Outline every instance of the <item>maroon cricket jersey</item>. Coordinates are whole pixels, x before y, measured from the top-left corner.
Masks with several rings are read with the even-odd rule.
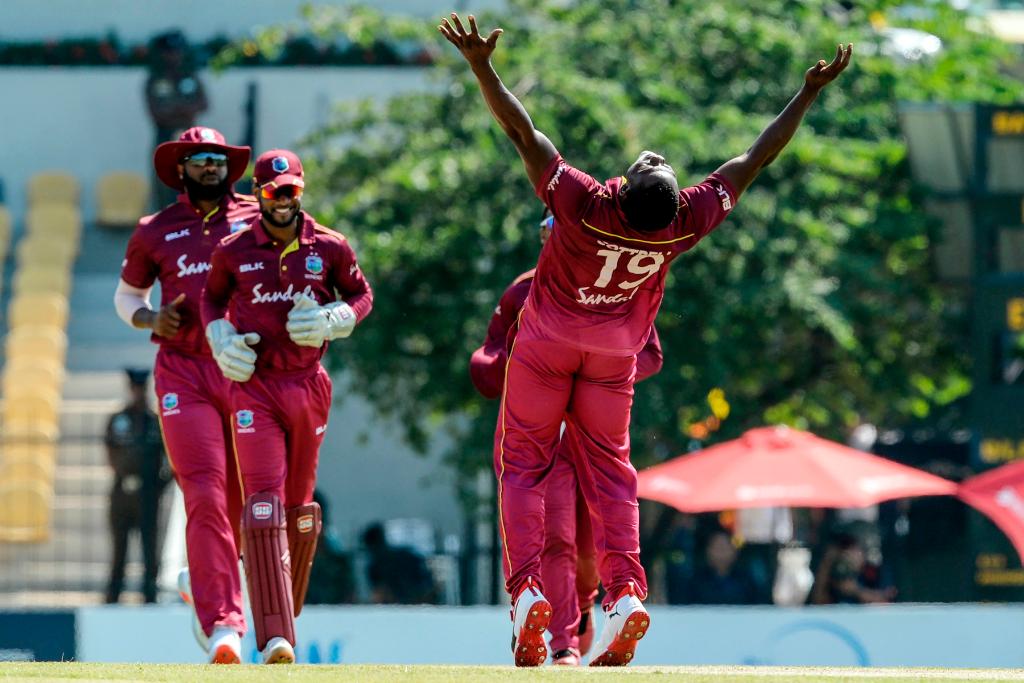
[[[322,305],[336,302],[339,296],[353,309],[359,322],[368,315],[372,307],[372,291],[358,265],[355,253],[344,236],[319,224],[303,210],[299,215],[299,237],[288,244],[281,243],[267,233],[260,218],[254,219],[248,227],[223,239],[212,254],[212,267],[202,299],[203,326],[226,315],[240,333],[258,332],[262,340],[253,348],[257,354],[256,369],[285,373],[315,371],[326,347],[314,348],[292,343],[286,328],[288,314],[301,294],[306,293]]]
[[[151,335],[152,341],[165,347],[193,355],[210,355],[200,317],[200,298],[210,266],[210,256],[215,246],[226,236],[245,227],[260,213],[258,203],[251,197],[229,193],[213,211],[205,214],[191,204],[187,194],[180,194],[177,202],[152,215],[142,218],[130,238],[122,266],[121,278],[130,286],[148,290],[158,279],[161,286],[161,305],[167,304],[183,293],[187,296],[178,309],[182,318],[179,332],[172,339]]]
[[[471,379],[480,394],[486,398],[492,399],[500,397],[508,356],[508,350],[514,337],[518,316],[528,297],[537,269],[532,269],[518,276],[504,292],[491,318],[484,344],[473,353],[470,362]],[[662,366],[663,355],[656,328],[652,325],[644,345],[637,357],[636,382],[642,381],[659,372]]]
[[[552,211],[558,226],[542,249],[536,274],[523,314],[551,337],[582,351],[621,356],[635,355],[643,347],[661,303],[669,264],[679,255],[692,248],[726,218],[736,202],[736,192],[724,178],[714,173],[700,184],[680,190],[680,209],[674,222],[657,232],[641,232],[630,228],[618,200],[625,178],[612,178],[604,184],[568,164],[557,154],[540,178],[534,191]]]

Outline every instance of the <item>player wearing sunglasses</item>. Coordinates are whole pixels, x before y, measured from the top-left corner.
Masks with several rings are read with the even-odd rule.
[[[192,603],[198,620],[196,635],[214,663],[240,663],[240,637],[246,630],[242,607],[238,536],[242,499],[230,437],[230,408],[227,402],[228,381],[221,375],[204,338],[200,322],[199,303],[213,249],[221,239],[259,215],[259,207],[254,198],[232,193],[232,186],[246,170],[251,148],[228,145],[220,131],[198,126],[185,131],[178,140],[161,144],[154,153],[155,171],[162,182],[180,192],[176,201],[156,214],[142,218],[129,241],[115,298],[116,313],[130,326],[151,330],[153,342],[159,345],[154,374],[162,432],[170,461],[185,500],[188,565],[178,580],[183,597]],[[157,280],[161,286],[161,306],[154,310],[150,302],[150,291]]]
[[[316,223],[301,207],[304,176],[300,159],[288,150],[272,150],[261,155],[255,164],[254,183],[261,215],[241,231],[224,239],[212,253],[212,267],[202,299],[202,316],[215,360],[230,383],[229,396],[234,416],[233,433],[245,497],[242,520],[245,549],[244,561],[257,644],[266,663],[294,663],[295,618],[302,609],[321,523],[321,509],[313,500],[318,453],[326,428],[331,399],[331,380],[320,362],[328,341],[347,337],[372,308],[372,292],[357,263],[355,253],[344,236]]]

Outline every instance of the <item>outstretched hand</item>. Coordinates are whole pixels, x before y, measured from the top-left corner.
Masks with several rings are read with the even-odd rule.
[[[465,59],[472,65],[487,63],[496,47],[499,36],[504,32],[499,28],[493,29],[485,40],[480,33],[474,15],[468,15],[470,31],[466,31],[458,15],[453,12],[450,20],[442,17],[441,24],[437,27],[441,34],[458,49]]]
[[[849,44],[844,48],[841,43],[837,48],[836,54],[832,62],[827,64],[824,60],[820,60],[805,73],[805,87],[815,91],[819,91],[838,76],[849,64],[852,54],[853,45]]]

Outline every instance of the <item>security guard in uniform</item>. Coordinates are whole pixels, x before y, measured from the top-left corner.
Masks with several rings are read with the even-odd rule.
[[[138,528],[141,538],[144,570],[143,595],[146,603],[156,602],[156,581],[158,573],[158,520],[161,495],[171,476],[164,451],[158,418],[149,407],[147,399],[148,369],[128,369],[130,400],[123,410],[111,416],[106,429],[105,442],[109,463],[114,472],[114,479],[110,501],[110,518],[113,546],[112,568],[106,598],[106,603],[117,603],[122,590],[129,532]]]

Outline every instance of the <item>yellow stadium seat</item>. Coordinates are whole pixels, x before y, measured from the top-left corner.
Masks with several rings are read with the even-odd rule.
[[[28,184],[28,205],[32,206],[48,202],[75,205],[79,204],[80,188],[77,179],[68,173],[56,171],[38,173],[30,178]]]
[[[66,327],[68,315],[68,305],[66,297],[52,293],[34,293],[15,296],[11,301],[8,313],[8,321],[9,329],[15,329],[23,325],[50,325],[62,328]]]
[[[49,526],[51,518],[53,493],[52,487],[42,482],[0,481],[0,540],[11,542],[40,542],[49,539]]]
[[[8,363],[17,358],[48,358],[55,359],[62,365],[67,348],[68,341],[65,333],[62,329],[52,326],[29,325],[16,328],[5,338],[5,353]]]
[[[149,197],[149,184],[146,176],[133,172],[110,172],[100,178],[96,188],[97,210],[97,224],[107,227],[131,229],[136,225],[140,217],[146,213]]]
[[[9,420],[17,422],[31,422],[36,421],[43,424],[57,423],[59,419],[60,396],[56,388],[39,386],[33,387],[22,387],[14,387],[10,392],[5,393],[2,410],[2,414],[5,421]]]
[[[27,459],[43,461],[55,467],[57,460],[57,452],[55,444],[29,441],[5,440],[0,443],[0,462]]]
[[[20,357],[10,359],[6,364],[0,377],[0,385],[5,395],[19,391],[21,387],[44,387],[59,392],[62,386],[65,370],[63,364],[56,359],[27,358]]]
[[[53,235],[45,237],[34,235],[27,236],[19,241],[16,248],[16,256],[18,267],[26,265],[40,267],[57,267],[70,271],[78,252],[78,241]]]
[[[12,481],[27,482],[36,481],[52,485],[55,471],[55,464],[47,459],[25,458],[6,458],[0,459],[0,481]]]
[[[12,220],[9,210],[4,206],[0,205],[0,249],[5,255],[8,250],[7,248],[10,242],[12,231]]]
[[[59,426],[55,420],[36,419],[31,417],[27,418],[23,416],[8,416],[4,415],[0,434],[4,441],[31,442],[41,442],[49,444],[56,443],[59,433]]]
[[[33,265],[25,264],[16,269],[13,279],[13,290],[15,294],[26,294],[40,292],[50,292],[60,294],[66,297],[70,293],[71,281],[71,276],[68,268],[51,265]]]
[[[80,211],[73,205],[54,203],[46,203],[32,206],[26,216],[26,235],[59,235],[65,237],[73,236],[77,242],[82,232],[82,219]]]

